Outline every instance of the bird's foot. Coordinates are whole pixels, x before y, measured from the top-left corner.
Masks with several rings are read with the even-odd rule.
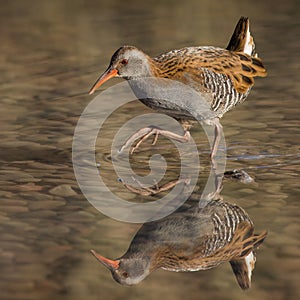
[[[131,148],[130,153],[131,154],[132,154],[139,148],[141,144],[145,141],[152,135],[154,135],[154,139],[153,140],[152,145],[155,145],[158,139],[158,136],[161,135],[174,140],[184,143],[189,141],[190,139],[190,135],[189,131],[185,131],[184,135],[180,135],[167,130],[164,130],[160,128],[152,126],[151,126],[140,129],[131,136],[128,139],[121,148],[120,147],[119,153],[121,153],[127,148],[131,145],[137,140],[139,139],[139,141]]]

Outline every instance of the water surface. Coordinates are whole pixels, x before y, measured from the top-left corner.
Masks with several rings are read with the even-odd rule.
[[[299,106],[298,72],[299,68],[299,6],[297,1],[258,1],[254,4],[233,0],[220,3],[209,1],[153,1],[149,2],[131,1],[76,1],[13,1],[2,3],[0,12],[1,50],[1,83],[0,206],[0,299],[157,299],[202,299],[297,299],[299,295]],[[138,286],[126,288],[115,283],[106,269],[95,261],[88,251],[92,248],[111,258],[119,257],[124,253],[140,225],[117,222],[101,214],[83,196],[75,179],[71,160],[73,132],[80,114],[93,97],[87,95],[87,91],[107,65],[112,53],[122,44],[133,44],[152,55],[189,45],[208,45],[225,46],[240,15],[249,15],[258,51],[267,66],[269,77],[257,80],[253,90],[245,103],[226,115],[222,121],[228,149],[227,169],[242,168],[255,178],[255,183],[247,184],[226,180],[222,194],[225,201],[236,203],[245,209],[255,224],[257,231],[268,230],[268,237],[259,250],[251,289],[245,293],[238,287],[228,263],[212,270],[193,273],[176,273],[158,270]],[[131,114],[138,115],[151,111],[138,102],[132,102],[121,109],[109,119],[98,140],[96,154],[107,184],[125,198],[135,201],[144,201],[138,196],[134,196],[119,183],[111,166],[109,145],[112,135]],[[162,153],[169,163],[169,179],[176,178],[178,164],[172,143],[160,138],[154,149],[148,143],[132,160],[132,167],[142,174],[148,172],[144,160],[152,153]],[[208,157],[208,146],[200,126],[192,130],[193,137],[202,151],[201,158],[205,165]],[[120,81],[112,80],[104,88]]]

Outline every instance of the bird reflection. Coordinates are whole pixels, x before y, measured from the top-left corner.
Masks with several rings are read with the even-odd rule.
[[[119,283],[125,285],[133,285],[139,283],[155,270],[160,268],[170,271],[195,271],[204,270],[216,267],[222,263],[229,262],[239,285],[243,289],[249,288],[251,284],[251,276],[256,259],[255,249],[262,243],[267,235],[266,230],[259,234],[254,233],[254,225],[247,213],[237,205],[222,201],[220,198],[216,200],[200,200],[193,196],[182,206],[173,213],[162,219],[143,224],[134,237],[126,253],[119,258],[114,260],[106,258],[92,250],[93,255],[105,266],[110,270],[114,279]]]

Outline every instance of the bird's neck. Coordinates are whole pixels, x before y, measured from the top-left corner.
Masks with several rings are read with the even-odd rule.
[[[153,72],[155,77],[164,78],[174,78],[174,77],[179,70],[183,68],[181,61],[179,56],[174,55],[170,55],[168,56],[160,56],[151,60]]]

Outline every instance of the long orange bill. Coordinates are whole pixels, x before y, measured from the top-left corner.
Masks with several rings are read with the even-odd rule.
[[[90,95],[94,93],[103,83],[112,78],[118,75],[118,71],[116,69],[112,69],[109,67],[99,78],[92,87],[89,92]]]
[[[119,261],[117,260],[111,260],[104,257],[96,252],[97,251],[91,250],[91,252],[96,258],[99,262],[100,262],[110,270],[115,270],[119,268]]]

